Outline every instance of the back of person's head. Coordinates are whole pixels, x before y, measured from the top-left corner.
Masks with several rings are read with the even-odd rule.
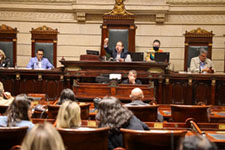
[[[80,106],[75,102],[69,101],[71,100],[66,100],[60,107],[57,117],[56,126],[59,128],[73,128],[80,127],[81,125],[80,108]]]
[[[28,99],[26,95],[27,94],[19,94],[21,95],[17,95],[15,99],[13,101],[8,108],[6,113],[8,117],[7,124],[7,126],[15,126],[16,122],[23,120],[30,120],[31,114],[33,114],[28,112],[31,111],[32,111],[30,105],[31,107],[31,103]]]
[[[125,107],[123,107],[118,99],[114,97],[105,97],[100,101],[99,105],[98,114],[96,115],[96,119],[99,120],[100,124],[98,125],[101,127],[110,127],[112,131],[119,131],[120,128],[126,125],[128,125],[129,120],[133,115],[133,113]]]
[[[2,56],[2,58],[0,58],[4,60],[6,57],[6,56],[3,50],[1,49],[0,48],[0,52]],[[0,61],[1,61],[1,60],[0,60]]]
[[[71,89],[67,88],[63,90],[62,91],[60,95],[60,98],[58,104],[61,105],[64,101],[70,99],[68,100],[75,101],[76,101],[75,95],[73,91]]]
[[[22,143],[21,150],[65,150],[62,138],[58,132],[55,127],[54,127],[49,123],[46,122],[42,124],[36,124],[31,130],[25,137]]]
[[[192,136],[186,136],[181,145],[180,150],[217,150],[217,148],[215,144],[211,142],[205,137],[199,135],[196,135]]]
[[[0,97],[4,96],[2,95],[4,91],[4,87],[2,82],[0,82]]]
[[[133,100],[142,100],[144,98],[143,91],[139,88],[135,88],[131,91],[130,98]]]

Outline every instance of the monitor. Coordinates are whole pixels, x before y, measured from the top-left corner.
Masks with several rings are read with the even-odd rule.
[[[144,53],[142,52],[134,52],[136,53],[132,52],[134,53],[130,53],[132,61],[143,61],[144,57]]]
[[[154,54],[156,55],[155,56],[154,60],[157,62],[169,62],[170,53],[168,52],[158,52]]]
[[[86,54],[89,55],[99,55],[99,51],[93,50],[86,50]]]

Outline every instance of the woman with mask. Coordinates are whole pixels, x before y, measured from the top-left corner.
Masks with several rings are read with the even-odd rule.
[[[147,61],[153,61],[154,59],[154,57],[155,53],[159,52],[163,52],[164,51],[160,49],[160,44],[161,44],[159,40],[154,40],[153,43],[153,47],[150,49],[151,50],[147,52],[145,59]]]

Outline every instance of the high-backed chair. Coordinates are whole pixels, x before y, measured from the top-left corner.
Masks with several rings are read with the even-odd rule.
[[[125,106],[134,113],[134,115],[142,121],[147,122],[155,122],[157,119],[157,115],[158,105],[151,105],[147,106]]]
[[[61,135],[66,149],[69,150],[108,150],[108,136],[109,128],[92,128],[92,130],[88,130],[70,129],[66,129],[58,128],[58,130]]]
[[[209,114],[209,110],[210,106],[206,106],[192,105],[171,105],[171,116],[173,121],[176,122],[185,122],[187,118],[192,118],[198,122],[209,122],[210,120]]]
[[[188,67],[189,68],[190,66],[191,58],[198,56],[199,56],[200,52],[200,49],[203,48],[207,51],[208,51],[208,53],[207,57],[211,59],[212,49],[212,39],[213,35],[212,31],[210,32],[207,31],[203,29],[199,28],[198,28],[188,32],[186,30],[185,37],[185,48],[184,65],[184,69],[186,72]]]
[[[24,137],[25,137],[28,127],[0,127],[0,138],[1,144],[0,149],[4,150],[8,150],[15,145],[19,145],[21,144]]]
[[[58,33],[59,33],[57,29],[53,29],[49,27],[45,26],[44,26],[33,29],[33,27],[31,33],[32,35],[32,57],[35,57],[36,51],[39,49],[43,49],[44,51],[44,57],[46,58],[56,67],[57,49],[57,37]]]
[[[56,119],[60,106],[61,105],[48,105],[48,118],[51,119]],[[89,118],[89,108],[90,104],[81,104],[83,105],[79,105],[81,110],[81,119],[84,120],[88,120]]]
[[[4,24],[3,23],[0,27],[0,50],[1,48],[4,52],[7,58],[11,59],[10,60],[11,67],[15,66],[16,62],[18,61],[16,61],[17,49],[16,51],[17,45],[17,32],[18,34],[17,28],[13,28]]]
[[[136,130],[124,129],[120,129],[123,135],[123,143],[126,150],[138,150],[136,149],[145,150],[169,150],[174,150],[176,149],[178,144],[181,137],[184,137],[187,131],[185,130],[172,130],[174,131],[168,130],[156,130],[144,131]]]
[[[128,50],[130,52],[135,52],[135,40],[136,28],[137,28],[134,23],[135,16],[134,15],[134,14],[128,12],[125,8],[125,6],[123,2],[121,3],[116,2],[113,9],[113,10],[108,13],[105,13],[103,17],[103,23],[101,27],[102,29],[101,52],[101,56],[105,55],[104,46],[104,40],[105,38],[109,38],[109,43],[108,47],[112,49],[116,47],[115,46],[118,41],[122,41],[124,45],[124,48]]]

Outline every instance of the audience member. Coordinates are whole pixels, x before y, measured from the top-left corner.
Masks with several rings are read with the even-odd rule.
[[[7,92],[4,91],[4,87],[1,81],[0,83],[0,105],[10,105],[12,102],[14,98],[11,96],[11,93]]]
[[[137,130],[149,130],[148,126],[133,115],[133,113],[125,107],[122,106],[119,100],[113,97],[106,97],[102,99],[99,104],[99,108],[96,118],[99,122],[99,127],[110,127],[109,140],[108,146],[109,150],[111,150],[117,147],[121,147],[123,146],[122,133],[120,132],[120,128],[132,129]]]
[[[124,49],[124,45],[123,45],[122,41],[118,41],[116,44],[116,45],[115,49],[111,49],[108,47],[108,43],[109,39],[107,38],[105,38],[104,41],[104,48],[107,53],[110,54],[111,57],[116,61],[120,62],[124,62],[127,56],[128,52],[128,50]]]
[[[73,91],[71,89],[67,88],[65,89],[63,89],[60,95],[60,96],[59,100],[57,104],[60,105],[64,102],[65,102],[65,100],[77,101],[76,100],[75,95]]]
[[[44,54],[44,50],[42,49],[38,49],[36,53],[36,57],[31,58],[27,66],[27,68],[32,69],[53,69],[54,67],[49,61],[47,58],[43,58]]]
[[[131,92],[130,97],[132,101],[133,102],[125,104],[124,106],[128,106],[143,105],[150,105],[148,104],[143,102],[142,100],[144,97],[143,91],[139,88],[134,88]]]
[[[147,52],[145,59],[147,61],[153,61],[154,59],[155,53],[159,52],[163,52],[164,51],[160,49],[161,42],[158,40],[154,40],[152,45],[153,47],[149,50],[151,51]]]
[[[202,48],[201,50],[200,48],[200,52],[199,56],[195,57],[191,59],[190,67],[190,71],[193,72],[205,73],[204,72],[210,73],[214,73],[215,71],[215,70],[214,66],[211,60],[207,58],[207,52],[206,50]]]
[[[9,58],[7,58],[3,50],[0,49],[0,67],[10,67],[10,62]]]
[[[127,79],[123,81],[122,80],[122,84],[142,84],[142,82],[141,81],[137,79],[137,74],[136,70],[130,70],[128,74],[128,79]]]
[[[21,150],[65,150],[65,149],[62,138],[61,137],[57,130],[49,123],[46,122],[42,124],[36,124],[34,128],[26,135],[22,143]]]
[[[17,126],[18,127],[28,126],[29,130],[34,126],[32,122],[30,121],[32,114],[32,109],[31,104],[26,95],[25,94],[21,94],[17,96],[16,97],[10,105],[7,110],[6,115],[7,116],[0,116],[0,126],[15,127]]]
[[[180,146],[180,150],[217,150],[217,148],[215,144],[209,141],[206,137],[198,135],[193,135],[195,136],[186,136],[184,140],[183,141]]]

